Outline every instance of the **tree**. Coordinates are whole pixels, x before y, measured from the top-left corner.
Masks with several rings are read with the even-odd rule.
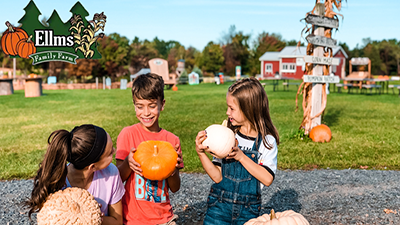
[[[286,45],[286,44],[282,39],[281,35],[272,33],[272,34],[267,33],[263,32],[263,33],[259,34],[256,40],[254,41],[249,62],[250,68],[250,73],[253,75],[260,73],[260,63],[259,59],[265,52],[270,51],[281,51]]]
[[[197,60],[196,56],[201,53],[197,50],[197,49],[193,47],[188,47],[190,48],[186,49],[184,58],[185,62],[185,67],[189,70],[187,71],[192,71],[193,68],[193,71],[197,64]]]
[[[26,7],[24,8],[25,14],[18,22],[18,23],[22,24],[21,28],[27,32],[28,36],[33,35],[35,29],[45,29],[46,27],[39,21],[39,17],[41,13],[33,1],[34,0],[30,0],[30,1]]]
[[[105,75],[110,76],[113,81],[116,78],[124,75],[129,72],[123,67],[126,65],[126,57],[128,53],[128,48],[119,47],[118,43],[114,40],[108,36],[105,36],[100,40],[98,48],[100,53],[101,53],[102,57],[99,62],[103,70],[99,70],[104,72],[105,70],[106,74],[98,74],[101,75]]]
[[[85,59],[77,59],[77,64],[69,64],[69,77],[75,76],[76,77],[81,78],[82,82],[84,82],[88,76],[94,75],[93,71],[96,66],[98,66],[99,60]]]
[[[200,65],[203,71],[215,73],[219,71],[224,64],[224,60],[223,51],[220,45],[218,44],[214,44],[211,40],[204,49],[202,53],[202,56],[200,61]]]
[[[248,62],[250,55],[248,41],[250,37],[250,35],[245,35],[241,32],[239,32],[234,35],[236,36],[231,37],[231,43],[226,44],[223,48],[225,62],[224,60],[224,71],[228,74],[235,74],[235,68],[236,66],[240,66],[242,67],[242,71],[245,73],[249,72],[249,66]]]
[[[139,71],[140,69],[145,68],[149,68],[148,61],[153,58],[157,58],[159,54],[154,45],[154,42],[149,42],[148,40],[140,41],[136,36],[135,38],[130,45],[129,60],[129,71],[133,74]]]

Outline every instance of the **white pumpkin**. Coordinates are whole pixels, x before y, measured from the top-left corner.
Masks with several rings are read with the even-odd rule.
[[[206,133],[207,137],[203,142],[202,144],[209,147],[206,151],[218,158],[224,158],[232,151],[232,147],[236,146],[235,145],[235,136],[232,130],[222,125],[215,124],[206,128]]]
[[[250,220],[243,225],[309,225],[309,223],[301,214],[297,213],[292,210],[288,210],[283,212],[277,212],[276,214],[272,208],[271,213],[272,214],[265,214],[256,218]]]
[[[61,190],[49,195],[46,200],[46,201],[37,216],[38,225],[99,225],[102,223],[101,216],[101,211],[98,203],[90,193],[86,190],[79,188],[66,188],[65,190]]]

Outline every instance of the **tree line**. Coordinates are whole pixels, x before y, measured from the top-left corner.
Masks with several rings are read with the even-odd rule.
[[[17,67],[26,75],[35,71],[41,71],[43,75],[56,76],[60,80],[65,80],[76,78],[85,80],[97,77],[108,76],[114,80],[134,74],[143,68],[149,68],[148,61],[153,58],[162,58],[168,61],[169,69],[171,73],[175,71],[178,60],[183,59],[185,63],[186,74],[193,70],[200,71],[205,75],[212,76],[220,71],[227,75],[235,75],[235,66],[241,66],[243,74],[254,76],[260,73],[260,63],[259,59],[266,51],[280,51],[286,46],[305,45],[295,40],[285,41],[280,34],[263,32],[251,40],[251,35],[236,30],[235,26],[231,26],[222,36],[220,40],[215,42],[211,41],[200,51],[193,47],[186,47],[177,41],[167,41],[161,40],[156,37],[152,40],[140,40],[138,36],[131,40],[114,32],[98,40],[98,50],[103,57],[98,60],[77,59],[77,65],[61,62],[48,62],[33,66],[30,59],[17,58]],[[365,38],[361,47],[357,45],[352,51],[346,43],[339,43],[349,57],[367,57],[371,59],[372,65],[372,75],[400,75],[400,41],[395,39],[378,41]],[[12,68],[12,60],[1,51],[0,58],[1,66]]]

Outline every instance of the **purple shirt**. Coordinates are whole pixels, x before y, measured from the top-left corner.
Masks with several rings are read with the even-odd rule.
[[[116,203],[120,201],[125,193],[125,189],[124,187],[117,168],[112,162],[108,167],[102,170],[94,172],[93,179],[91,184],[87,191],[94,196],[95,200],[102,205],[101,212],[104,213],[104,216],[108,216],[108,206]],[[67,177],[66,182],[67,187],[71,187]]]

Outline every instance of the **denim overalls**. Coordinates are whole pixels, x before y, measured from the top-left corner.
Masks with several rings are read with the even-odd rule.
[[[222,159],[221,171],[223,177],[220,183],[216,183],[212,185],[207,201],[208,207],[204,221],[204,225],[208,225],[243,224],[249,220],[258,217],[261,207],[261,193],[259,181],[254,177],[243,167],[241,163],[233,159],[228,160]],[[254,143],[251,151],[244,151],[245,155],[258,164],[258,147],[260,146],[262,138],[260,134]]]

